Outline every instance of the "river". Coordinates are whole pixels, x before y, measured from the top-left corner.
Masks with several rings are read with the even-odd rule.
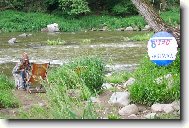
[[[63,32],[59,33],[50,33],[38,32],[26,33],[32,36],[22,37],[18,36],[23,33],[18,32],[12,33],[0,33],[0,72],[5,74],[9,76],[11,75],[11,71],[14,66],[16,62],[18,62],[23,52],[27,52],[30,58],[31,62],[49,62],[53,65],[61,65],[67,62],[71,59],[83,56],[94,55],[102,58],[106,64],[106,67],[111,71],[120,71],[124,70],[128,71],[132,71],[136,68],[140,61],[147,52],[147,47],[146,49],[147,42],[143,41],[142,42],[134,41],[129,41],[128,38],[138,34],[145,33],[143,32],[132,32],[104,31],[100,32],[95,31],[91,32],[75,32],[67,33]],[[59,41],[64,43],[60,45],[49,45],[47,40],[52,41]],[[8,40],[12,38],[17,38],[17,43],[13,44],[9,44]]]

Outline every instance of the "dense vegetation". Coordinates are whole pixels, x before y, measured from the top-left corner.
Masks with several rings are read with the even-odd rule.
[[[155,64],[150,61],[148,57],[145,57],[142,61],[139,68],[131,75],[136,79],[136,81],[133,86],[130,87],[129,90],[131,94],[131,100],[135,103],[139,103],[144,104],[151,105],[154,103],[169,103],[174,101],[180,99],[180,52],[178,52],[176,60],[169,66],[164,67],[155,65]],[[167,74],[171,74],[172,78],[170,77],[166,79],[166,78],[162,76],[166,76]],[[162,77],[161,80],[163,82],[157,82],[157,78],[159,78]]]
[[[97,16],[93,15],[89,16],[85,16],[75,19],[70,19],[59,16],[41,13],[27,13],[8,10],[6,11],[2,11],[0,12],[0,16],[4,18],[0,18],[0,31],[11,32],[17,31],[21,32],[34,31],[39,31],[43,28],[48,24],[55,23],[55,22],[59,24],[60,30],[65,32],[70,31],[75,31],[90,30],[94,28],[97,29],[102,29],[105,25],[107,30],[114,30],[119,28],[131,26],[135,28],[136,27],[140,28],[141,29],[147,24],[141,16],[124,17],[126,18],[105,15],[103,16]],[[174,8],[169,11],[165,12],[162,12],[161,17],[169,24],[173,26],[180,24],[180,19],[179,8]]]
[[[13,87],[14,89],[14,83],[12,81],[11,82],[9,78],[3,75],[0,75],[0,93],[1,91],[0,96],[0,108],[7,108],[18,107],[19,104],[17,99],[13,96],[12,91]]]
[[[120,16],[130,15],[134,15],[138,14],[136,9],[130,0],[102,0],[53,0],[4,0],[0,2],[0,6],[2,10],[8,8],[15,9],[17,10],[31,12],[31,11],[36,12],[44,12],[53,13],[75,17],[76,16],[82,16],[88,14],[108,14]],[[148,0],[149,4],[151,4],[158,10],[169,10],[171,7],[180,5],[179,4],[179,0]]]

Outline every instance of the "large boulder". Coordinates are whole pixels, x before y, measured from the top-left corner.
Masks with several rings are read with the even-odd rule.
[[[138,108],[135,104],[131,104],[131,105],[126,106],[119,110],[119,115],[124,116],[129,116],[133,114],[137,114],[138,112]]]
[[[130,96],[129,92],[116,92],[111,95],[113,96],[111,96],[109,101],[107,102],[109,103],[116,106],[122,107],[128,105],[130,103],[129,96]]]
[[[58,32],[59,30],[58,24],[56,23],[51,24],[47,25],[48,32]]]

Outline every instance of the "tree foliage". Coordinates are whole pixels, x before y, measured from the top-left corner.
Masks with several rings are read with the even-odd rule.
[[[108,14],[122,16],[130,15],[134,15],[138,14],[137,10],[130,0],[1,0],[0,5],[0,10],[3,10],[7,8],[11,8],[17,10],[34,12],[39,11],[37,12],[42,12],[47,11],[45,12],[50,12],[72,16],[78,16],[89,13],[96,14]],[[180,4],[179,0],[145,0],[150,3],[149,4],[153,5],[154,8],[156,8],[156,11],[162,10],[168,10],[174,6],[178,6]]]

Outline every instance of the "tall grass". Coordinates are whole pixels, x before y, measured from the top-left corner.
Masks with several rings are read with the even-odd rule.
[[[170,65],[166,67],[158,66],[151,62],[148,57],[145,57],[142,61],[139,68],[133,73],[133,75],[136,80],[133,86],[130,86],[129,89],[131,96],[131,100],[135,103],[139,103],[144,104],[151,105],[154,103],[169,103],[174,101],[180,99],[180,52],[179,52],[175,61]],[[168,88],[169,80],[165,80],[159,85],[155,82],[154,81],[154,80],[167,74],[171,74],[173,78],[172,88]]]
[[[47,94],[49,101],[50,111],[54,119],[94,119],[98,118],[95,108],[95,106],[90,102],[89,98],[92,96],[96,95],[98,91],[99,91],[103,81],[103,77],[104,77],[103,73],[104,68],[102,63],[103,62],[99,60],[101,59],[88,57],[86,58],[80,58],[75,60],[70,63],[58,68],[51,71],[48,76],[47,93]]]
[[[14,83],[9,79],[5,76],[0,74],[0,93],[1,91],[0,96],[0,108],[7,108],[18,107],[19,103],[18,101],[13,95],[12,89],[14,88]]]
[[[47,25],[53,23],[58,23],[61,31],[69,32],[76,31],[88,30],[94,28],[99,29],[103,27],[105,25],[109,28],[107,29],[113,30],[119,28],[131,26],[135,27],[136,26],[140,28],[142,28],[147,24],[144,19],[143,17],[139,16],[123,17],[107,16],[94,16],[92,15],[88,16],[84,16],[77,19],[67,19],[63,17],[56,15],[52,15],[44,13],[28,13],[9,10],[5,10],[7,11],[0,11],[0,17],[1,15],[0,22],[0,30],[6,32],[13,32],[18,31],[16,32],[35,31],[39,31]],[[165,12],[161,12],[161,17],[169,24],[173,26],[174,26],[180,23],[180,10],[178,9],[172,9],[172,10]]]

